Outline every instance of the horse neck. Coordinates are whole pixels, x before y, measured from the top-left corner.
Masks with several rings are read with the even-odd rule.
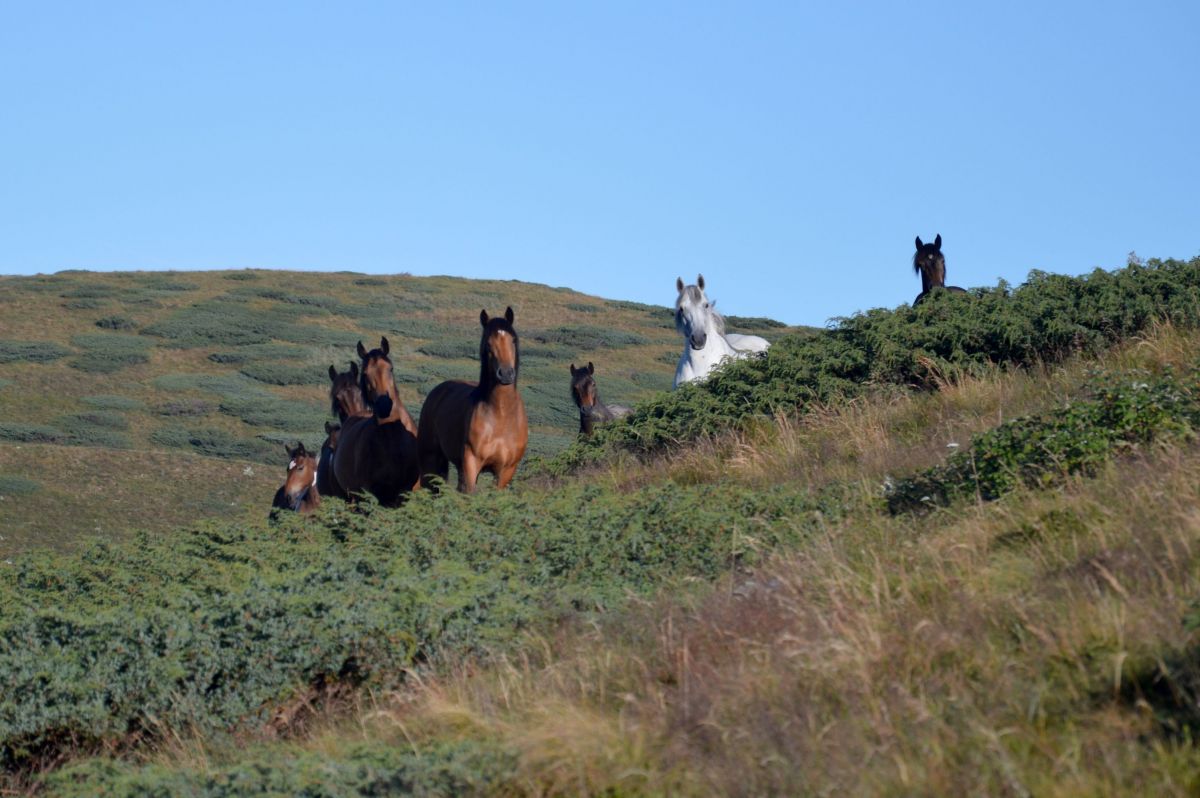
[[[352,399],[344,401],[338,400],[338,415],[341,421],[345,421],[348,418],[354,417],[369,416],[372,412],[366,403],[360,391],[355,391]]]
[[[386,392],[392,402],[392,411],[386,418],[379,419],[380,424],[398,423],[415,437],[417,433],[417,427],[399,396],[394,383],[389,385]]]
[[[944,265],[940,270],[935,266],[927,270],[921,269],[922,283],[922,292],[926,293],[936,287],[941,287],[945,285],[945,278]]]
[[[508,409],[520,400],[516,382],[509,385],[500,384],[489,372],[485,366],[481,371],[481,379],[475,391],[477,403],[487,405],[494,410],[502,412]]]
[[[581,408],[580,411],[580,433],[589,436],[593,434],[594,428],[594,419]]]

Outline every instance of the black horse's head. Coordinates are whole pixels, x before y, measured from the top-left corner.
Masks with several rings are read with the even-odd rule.
[[[919,236],[915,239],[916,251],[913,257],[913,268],[915,273],[919,273],[922,278],[923,291],[928,291],[933,288],[945,285],[945,259],[941,251],[942,239],[939,233],[933,243],[923,243]]]

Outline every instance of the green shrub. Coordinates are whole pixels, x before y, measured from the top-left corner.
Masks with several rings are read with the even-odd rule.
[[[238,372],[263,383],[283,386],[290,385],[329,385],[328,367],[323,369],[314,365],[297,365],[272,361],[256,361],[242,366]]]
[[[42,443],[57,443],[65,441],[67,435],[62,431],[46,425],[17,422],[0,422],[0,440],[5,440],[19,442]]]
[[[18,362],[45,363],[61,358],[72,353],[70,349],[52,342],[32,341],[0,340],[0,363]]]
[[[308,325],[300,323],[300,317],[293,311],[275,307],[263,308],[223,299],[214,299],[200,302],[175,311],[165,318],[143,328],[142,334],[169,339],[174,345],[184,348],[207,346],[240,346],[250,344],[268,343],[274,339],[305,343],[310,337]]]
[[[222,275],[223,279],[234,281],[254,281],[260,279],[259,275],[257,273],[247,270],[243,270],[241,271],[236,271],[228,272]]]
[[[644,336],[615,327],[609,327],[589,325],[564,325],[550,330],[534,330],[526,335],[532,340],[544,344],[560,344],[573,349],[592,350],[604,348],[620,348],[648,343]]]
[[[118,330],[131,330],[136,328],[137,324],[134,320],[122,315],[110,315],[97,320],[94,325],[103,329]]]
[[[419,346],[417,351],[429,356],[444,359],[473,359],[478,361],[480,343],[478,339],[473,340],[455,339],[441,339],[428,342]]]
[[[69,363],[73,368],[92,373],[110,373],[131,365],[149,362],[149,351],[153,344],[148,339],[138,336],[113,333],[99,333],[73,336],[72,345],[84,349],[84,353]]]
[[[896,512],[943,506],[963,498],[995,499],[1020,486],[1040,488],[1056,484],[1069,474],[1092,474],[1118,451],[1168,435],[1187,435],[1200,424],[1200,374],[1194,371],[1182,381],[1169,373],[1155,379],[1144,374],[1105,375],[1098,378],[1092,399],[1073,402],[1050,413],[1014,419],[976,437],[968,449],[953,453],[945,463],[890,485],[886,495],[889,511]]]
[[[70,310],[81,309],[97,309],[104,306],[109,303],[102,300],[87,298],[75,299],[62,303],[63,307]]]
[[[173,425],[159,429],[151,434],[151,440],[161,446],[191,450],[200,455],[224,459],[249,460],[266,463],[280,462],[281,448],[261,439],[240,437],[218,428],[186,427]]]
[[[134,728],[153,735],[172,729],[211,733],[261,719],[293,692],[324,682],[393,686],[414,659],[437,650],[471,652],[511,645],[524,628],[571,613],[624,602],[630,591],[644,594],[688,577],[711,577],[758,561],[762,553],[784,543],[792,545],[842,511],[839,496],[807,497],[790,490],[653,486],[620,494],[576,484],[544,496],[492,490],[473,495],[417,493],[401,510],[354,514],[329,503],[313,518],[286,517],[273,529],[264,524],[201,525],[169,537],[143,535],[128,544],[95,544],[77,556],[33,555],[0,572],[0,664],[7,686],[0,694],[0,765],[12,769],[53,750],[58,740],[85,747],[126,738]]]
[[[42,488],[41,483],[24,477],[13,475],[0,474],[0,496],[15,496],[33,494]]]
[[[142,401],[129,397],[117,395],[96,395],[82,397],[81,402],[98,409],[132,411],[145,409],[145,405]]]
[[[166,416],[200,416],[215,412],[218,408],[215,403],[195,398],[182,398],[165,402],[157,408],[157,413]]]

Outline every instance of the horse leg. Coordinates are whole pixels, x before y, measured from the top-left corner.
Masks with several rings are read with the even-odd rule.
[[[482,464],[479,459],[468,446],[463,454],[462,462],[458,469],[458,488],[460,492],[469,494],[474,492]]]
[[[507,464],[499,468],[496,472],[496,484],[497,488],[504,488],[509,485],[515,474],[518,463],[511,464]]]

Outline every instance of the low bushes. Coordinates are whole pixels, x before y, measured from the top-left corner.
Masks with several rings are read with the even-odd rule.
[[[241,437],[218,428],[171,425],[155,431],[150,436],[152,441],[158,445],[189,450],[204,456],[226,459],[249,460],[266,463],[280,462],[281,455],[279,447],[261,439]]]
[[[149,351],[152,347],[152,342],[140,336],[111,333],[97,333],[72,337],[72,344],[84,350],[83,354],[69,362],[72,367],[89,373],[111,373],[131,365],[149,362]]]
[[[39,341],[0,340],[0,364],[14,362],[47,363],[58,359],[73,353],[70,349],[56,343]]]

